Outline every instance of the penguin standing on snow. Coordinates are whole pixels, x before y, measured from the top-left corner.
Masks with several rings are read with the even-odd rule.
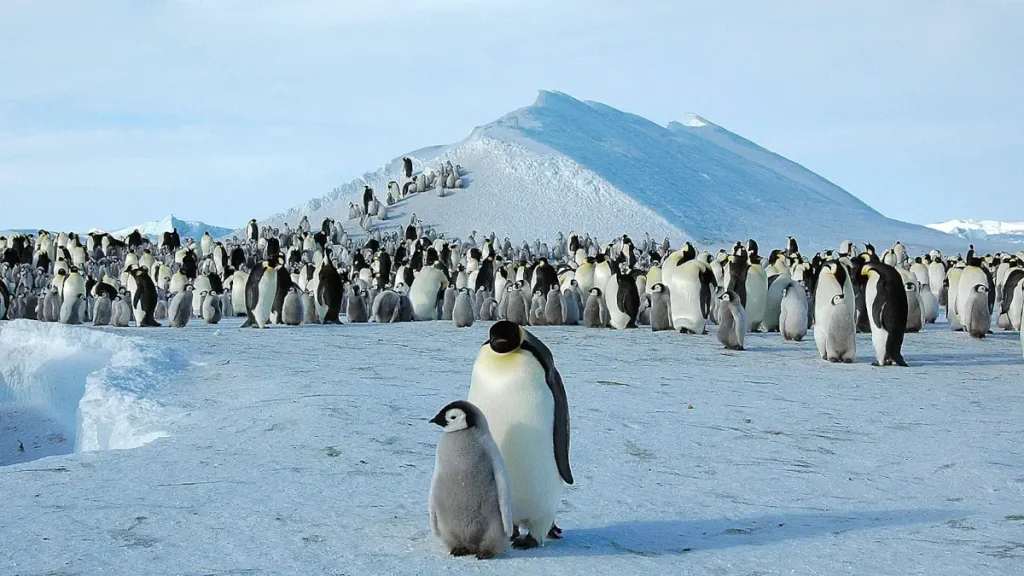
[[[303,299],[298,287],[294,284],[289,287],[283,303],[281,317],[284,324],[290,326],[297,326],[301,324],[303,320],[304,312]]]
[[[112,302],[108,292],[100,292],[95,299],[93,313],[93,326],[105,326],[111,324],[112,314]]]
[[[430,422],[443,428],[444,432],[437,446],[435,464],[428,498],[431,529],[452,556],[474,555],[479,559],[491,558],[507,549],[513,533],[510,484],[502,455],[490,432],[486,417],[476,406],[464,401],[455,401],[442,408]]]
[[[975,284],[960,308],[962,314],[961,318],[965,329],[972,338],[984,339],[991,327],[991,316],[988,306],[989,290],[985,285]]]
[[[653,331],[669,331],[673,330],[670,306],[670,295],[666,286],[661,283],[656,283],[651,287],[650,300],[650,324]]]
[[[639,313],[640,299],[638,289],[635,281],[629,273],[626,265],[622,264],[619,272],[613,275],[606,283],[605,301],[609,312],[610,324],[613,328],[619,330],[636,327],[637,317]]]
[[[718,333],[718,339],[727,350],[743,350],[745,336],[748,325],[745,311],[738,295],[735,291],[729,290],[720,295],[719,311],[720,321]]]
[[[170,326],[176,328],[185,328],[192,314],[193,300],[193,294],[194,290],[193,286],[189,285],[184,289],[173,296],[168,309],[168,317]]]
[[[891,266],[876,261],[865,264],[861,270],[865,302],[871,327],[872,340],[878,366],[895,364],[906,367],[907,364],[902,355],[902,348],[908,317],[908,306],[907,297],[902,277],[896,269]]]
[[[346,318],[349,323],[366,323],[368,320],[368,312],[365,298],[364,297],[365,293],[359,285],[356,284],[352,286],[352,290],[348,297],[346,312]]]
[[[481,348],[474,365],[468,401],[478,407],[487,419],[494,439],[504,459],[510,482],[513,531],[513,547],[523,549],[542,545],[545,537],[560,537],[560,529],[553,524],[564,486],[574,482],[569,460],[570,432],[568,403],[564,386],[549,349],[528,331],[511,322],[499,321],[490,328],[489,339]],[[516,528],[525,528],[528,533],[525,537]]]
[[[205,323],[210,324],[218,324],[223,316],[222,311],[221,299],[217,293],[209,292],[203,301],[202,306],[202,317]]]
[[[131,272],[131,276],[134,281],[134,288],[131,295],[132,303],[137,326],[144,327],[160,327],[160,324],[156,322],[153,316],[158,299],[157,288],[147,271],[143,268],[134,268]]]
[[[248,317],[241,327],[252,327],[265,328],[269,322],[276,295],[278,281],[277,259],[273,258],[265,261],[250,273],[246,285],[246,298],[245,304]]]
[[[808,330],[808,302],[806,289],[801,283],[789,283],[783,292],[779,322],[779,329],[784,340],[800,342],[805,337]]]
[[[472,293],[469,288],[462,288],[458,292],[452,313],[452,320],[456,328],[471,327],[475,319],[473,308],[474,305]]]
[[[589,290],[590,294],[585,305],[583,316],[583,322],[585,327],[590,328],[603,328],[607,325],[603,322],[604,317],[603,310],[606,306],[600,288],[594,287]]]
[[[924,316],[922,310],[921,293],[918,282],[915,280],[904,282],[908,305],[908,315],[906,329],[906,333],[915,333],[920,332],[923,327],[924,321]]]

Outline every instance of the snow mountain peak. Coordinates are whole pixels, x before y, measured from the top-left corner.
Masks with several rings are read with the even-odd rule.
[[[434,190],[408,197],[391,208],[385,228],[407,223],[412,214],[449,237],[465,237],[472,229],[518,240],[551,239],[559,232],[584,231],[605,241],[621,234],[692,241],[707,247],[729,245],[733,240],[753,237],[769,245],[784,245],[787,235],[795,235],[807,248],[835,248],[845,239],[943,248],[958,248],[960,241],[918,225],[889,220],[842,188],[802,166],[691,113],[666,126],[597,102],[580,101],[562,92],[540,90],[534,102],[473,130],[465,140],[451,145],[426,148],[403,155],[412,159],[415,171],[435,171],[446,161],[463,166],[465,187],[439,197]],[[348,226],[349,202],[357,202],[367,184],[384,200],[389,180],[401,181],[401,157],[329,193],[265,220],[271,224],[296,223],[305,215],[312,223],[329,216]]]

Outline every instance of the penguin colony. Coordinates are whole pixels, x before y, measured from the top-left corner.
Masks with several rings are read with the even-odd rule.
[[[808,257],[800,253],[795,238],[763,258],[756,241],[736,242],[729,251],[699,252],[689,241],[677,249],[646,237],[638,244],[626,235],[604,244],[588,235],[558,233],[551,244],[537,240],[519,245],[493,235],[446,239],[412,215],[408,224],[393,227],[375,226],[357,241],[336,221],[327,217],[315,231],[305,217],[295,229],[261,227],[251,219],[242,234],[225,240],[182,238],[173,230],[153,242],[136,231],[123,238],[100,232],[84,235],[48,232],[0,238],[0,318],[121,327],[186,327],[192,319],[215,325],[224,317],[245,316],[244,327],[282,325],[361,323],[444,320],[465,328],[477,321],[507,320],[521,326],[572,325],[623,330],[647,325],[652,330],[704,335],[713,324],[724,348],[742,351],[748,331],[778,332],[785,341],[801,342],[811,328],[819,357],[830,362],[855,362],[857,332],[871,333],[874,365],[907,365],[902,353],[904,337],[937,320],[943,306],[951,328],[982,340],[993,328],[1019,331],[1024,304],[1024,252],[978,255],[971,245],[965,256],[947,257],[936,251],[913,258],[899,242],[879,255],[870,243],[859,252],[852,243]],[[440,170],[434,178],[460,173],[456,167]],[[366,188],[366,206],[376,201],[372,189]]]

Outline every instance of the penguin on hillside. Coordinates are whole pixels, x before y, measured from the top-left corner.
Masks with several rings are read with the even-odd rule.
[[[488,341],[482,346],[474,364],[468,401],[478,407],[487,419],[494,439],[504,459],[510,482],[512,519],[514,536],[513,547],[521,549],[542,545],[546,537],[559,537],[560,531],[554,522],[564,487],[574,482],[569,459],[570,435],[569,411],[565,388],[550,351],[542,342],[522,327],[507,321],[499,321],[490,328]],[[525,528],[528,535],[515,537],[516,528]]]

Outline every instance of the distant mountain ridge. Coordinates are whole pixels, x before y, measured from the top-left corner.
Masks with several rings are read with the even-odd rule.
[[[983,241],[996,241],[1004,243],[1024,243],[1024,222],[1007,222],[991,220],[973,220],[969,219],[963,220],[956,219],[939,223],[926,225],[930,228],[965,239]]]
[[[203,222],[180,220],[172,214],[162,219],[120,229],[110,233],[119,236],[126,236],[137,230],[144,235],[152,238],[156,238],[163,233],[176,229],[181,237],[189,237],[198,238],[208,231],[213,238],[217,239],[229,236],[233,233],[234,229],[210,225]]]

